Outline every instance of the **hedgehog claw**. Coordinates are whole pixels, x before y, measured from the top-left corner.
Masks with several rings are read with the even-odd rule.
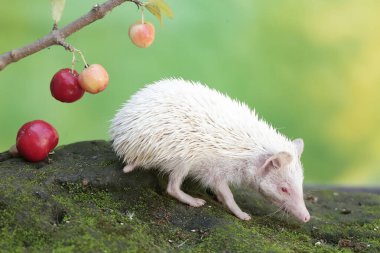
[[[205,200],[198,198],[193,198],[193,200],[188,204],[193,207],[198,207],[203,206],[206,202]]]
[[[246,214],[248,213],[242,212],[235,215],[237,216],[237,217],[242,220],[250,220],[251,219],[250,215]]]

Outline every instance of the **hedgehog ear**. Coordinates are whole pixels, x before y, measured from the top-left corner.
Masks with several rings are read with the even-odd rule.
[[[260,167],[259,172],[262,175],[260,176],[264,176],[266,175],[273,169],[278,169],[283,168],[290,164],[293,158],[290,153],[286,152],[280,152],[274,155],[273,155],[266,160],[264,164]]]
[[[302,154],[304,149],[304,144],[303,139],[299,138],[298,138],[296,139],[295,139],[292,141],[293,143],[296,147],[297,152],[299,157],[301,157]]]

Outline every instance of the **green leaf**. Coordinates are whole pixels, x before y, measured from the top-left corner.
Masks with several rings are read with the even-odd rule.
[[[52,6],[52,17],[55,24],[57,24],[61,18],[64,8],[65,4],[65,0],[51,0]]]
[[[171,9],[167,3],[162,0],[152,0],[155,1],[158,7],[160,8],[161,12],[162,12],[169,18],[173,18],[173,13]]]
[[[150,13],[152,13],[160,22],[162,26],[162,21],[161,12],[158,6],[157,6],[153,4],[148,4],[144,6]]]
[[[169,18],[173,18],[173,13],[171,9],[167,3],[163,0],[148,0],[148,2],[144,4],[144,7],[150,12],[160,21],[160,22],[162,26],[162,14],[166,15]]]

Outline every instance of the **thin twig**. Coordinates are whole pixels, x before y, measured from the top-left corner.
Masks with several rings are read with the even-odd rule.
[[[178,245],[177,244],[177,248],[179,248],[183,246],[188,240],[187,238],[186,240],[185,240],[181,243]]]
[[[104,3],[100,5],[96,5],[86,14],[71,23],[60,29],[54,26],[52,31],[48,34],[34,42],[21,48],[15,49],[0,55],[0,71],[4,69],[8,65],[12,63],[16,62],[26,57],[42,50],[50,46],[55,45],[61,45],[67,50],[72,52],[74,50],[72,46],[65,42],[65,38],[69,37],[69,36],[97,20],[101,19],[113,9],[118,6],[126,2],[133,2],[139,7],[144,4],[138,0],[109,0]]]

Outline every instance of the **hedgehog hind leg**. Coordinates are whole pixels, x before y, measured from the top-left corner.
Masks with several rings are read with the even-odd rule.
[[[195,198],[182,191],[180,187],[182,183],[188,172],[188,170],[178,169],[177,168],[176,172],[172,172],[169,176],[169,180],[167,188],[167,193],[181,202],[189,205],[195,207],[199,207],[205,204],[207,202],[204,200],[199,198]]]
[[[123,171],[124,173],[128,173],[134,170],[136,167],[132,162],[131,164],[127,164],[124,166]]]

